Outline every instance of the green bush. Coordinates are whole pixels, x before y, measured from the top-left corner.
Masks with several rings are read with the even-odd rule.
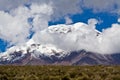
[[[48,65],[50,66],[0,66],[0,80],[120,80],[120,66],[104,66],[100,65],[96,66],[52,66]]]

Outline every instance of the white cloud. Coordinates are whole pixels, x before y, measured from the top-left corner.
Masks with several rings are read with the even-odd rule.
[[[65,24],[72,24],[73,22],[67,15],[65,18]]]
[[[15,43],[21,42],[19,43],[26,41],[26,36],[29,36],[29,24],[27,23],[28,22],[23,19],[19,19],[17,16],[13,16],[7,13],[5,13],[1,11],[0,12],[0,38],[1,38],[8,41],[8,42]]]
[[[102,52],[106,53],[104,52],[109,53],[119,53],[120,51],[120,44],[119,46],[120,42],[120,34],[119,36],[120,32],[120,25],[118,24],[113,24],[112,27],[107,29],[102,32],[102,37],[100,45],[101,51]]]
[[[43,4],[39,6],[37,4],[33,4],[32,6],[31,4],[31,13],[32,13],[34,18],[33,21],[33,27],[34,25],[33,30],[33,31],[37,32],[35,31],[40,31],[48,27],[48,20],[49,22],[52,14],[53,14],[53,10],[52,7],[45,4]]]
[[[94,29],[95,29],[96,26],[95,26],[98,22],[98,20],[94,19],[89,19],[88,21],[88,25]]]
[[[9,42],[11,43],[9,44],[16,44],[16,45],[24,43],[28,40],[27,37],[29,37],[30,33],[30,29],[34,29],[32,30],[36,33],[47,27],[48,27],[48,22],[50,18],[50,15],[53,13],[52,8],[49,4],[40,4],[42,5],[33,4],[32,6],[31,4],[31,9],[26,8],[28,7],[21,6],[15,9],[13,9],[9,12],[11,13],[3,12],[5,11],[0,11],[0,38],[5,40]],[[33,24],[31,25],[29,24],[28,19],[29,18],[32,17],[33,19]]]
[[[0,3],[0,38],[5,40],[11,43],[11,44],[15,44],[18,45],[23,43],[23,44],[29,40],[27,38],[30,34],[29,30],[30,32],[31,28],[35,33],[33,36],[33,39],[37,42],[43,44],[53,44],[60,48],[67,50],[79,50],[84,49],[88,51],[96,52],[101,53],[119,53],[120,51],[120,44],[119,46],[120,40],[120,35],[119,37],[120,31],[120,25],[118,24],[114,24],[110,27],[112,28],[105,29],[98,37],[97,34],[99,33],[96,33],[95,24],[99,23],[100,22],[95,19],[90,19],[88,20],[88,24],[82,23],[78,23],[71,25],[60,25],[59,24],[60,28],[56,27],[60,30],[55,30],[57,29],[55,28],[54,30],[57,31],[55,34],[48,31],[49,30],[45,31],[46,30],[48,26],[48,22],[50,19],[59,18],[65,16],[66,22],[66,24],[68,24],[72,23],[72,21],[69,17],[68,14],[74,14],[79,13],[82,11],[79,5],[77,5],[81,2],[78,0],[60,0],[58,1],[54,0],[52,1],[48,0],[42,1],[44,0],[31,0],[30,2],[22,0],[16,3],[16,0],[12,1],[1,0]],[[120,5],[118,0],[115,1],[111,0],[109,2],[105,0],[102,1],[98,0],[83,0],[84,2],[83,6],[85,7],[94,9],[95,12],[104,11],[102,10],[106,11],[108,10],[113,11],[114,9],[113,4],[114,6],[115,2],[118,7],[117,9],[119,9]],[[28,19],[29,18],[33,18],[33,20],[31,24],[29,24]],[[30,8],[23,6],[25,4],[31,4]],[[10,8],[10,11],[8,12],[4,12],[4,10],[9,10]],[[67,33],[66,34],[66,29],[69,32]],[[49,28],[52,27],[51,25]],[[101,5],[102,3],[102,7]]]
[[[120,18],[119,17],[118,22],[120,22]]]
[[[43,44],[52,44],[58,47],[59,48],[70,51],[79,50],[84,49],[90,51],[97,51],[96,46],[98,45],[95,43],[98,43],[94,40],[96,40],[96,35],[97,35],[96,31],[89,27],[89,25],[82,23],[77,23],[73,25],[60,25],[53,27],[55,26],[50,26],[48,30],[47,29],[43,31],[40,33],[39,34],[40,38],[41,37],[39,40],[40,43]],[[39,37],[33,37],[34,40],[37,40],[35,39]],[[49,32],[49,31],[53,30],[53,33]],[[57,32],[58,31],[60,32]]]
[[[88,22],[90,24],[81,23],[80,22],[75,24],[67,25],[64,24],[60,25],[50,26],[46,29],[41,31],[40,33],[39,31],[39,36],[37,36],[37,35],[32,38],[39,43],[44,44],[52,44],[59,48],[70,51],[78,50],[82,50],[82,49],[93,52],[104,54],[119,53],[120,51],[120,44],[119,46],[120,40],[120,35],[119,37],[120,31],[119,32],[120,28],[120,25],[118,24],[117,23],[112,25],[111,28],[106,29],[102,32],[97,31],[95,28],[93,30],[93,26],[96,26],[94,25],[90,25],[93,24],[98,20],[92,19],[88,20]],[[92,24],[91,22],[92,20]],[[99,32],[99,36],[98,34]],[[89,22],[90,20],[90,23]]]

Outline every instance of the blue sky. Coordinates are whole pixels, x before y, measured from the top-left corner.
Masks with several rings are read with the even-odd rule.
[[[102,29],[105,29],[110,27],[112,25],[110,24],[117,23],[118,17],[116,14],[112,14],[107,12],[93,13],[93,11],[91,10],[84,10],[83,13],[72,15],[70,15],[70,17],[73,21],[73,23],[82,22],[87,23],[88,19],[93,18],[97,19],[97,20],[101,21],[101,23],[96,25],[96,29],[100,31],[102,31]],[[65,24],[65,20],[64,17],[60,18],[59,20],[55,21],[51,21],[50,20],[49,25],[64,24]],[[0,39],[0,51],[2,51],[2,52],[6,50],[7,42],[3,41],[5,40]],[[30,21],[33,19],[28,20]]]
[[[5,51],[7,44],[6,42],[0,39],[0,51]]]
[[[103,28],[104,29],[110,28],[112,24],[117,23],[118,23],[118,19],[120,15],[120,0],[57,0],[59,1],[53,0],[28,0],[30,1],[22,0],[0,0],[0,51],[3,52],[5,51],[8,45],[8,41],[12,41],[10,43],[14,44],[15,43],[20,43],[23,39],[23,43],[26,38],[31,38],[34,34],[39,33],[39,32],[43,27],[41,26],[46,26],[46,22],[50,25],[48,26],[59,24],[65,24],[66,22],[65,18],[66,16],[70,18],[71,19],[73,23],[72,24],[79,22],[87,23],[89,19],[93,18],[98,20],[100,22],[96,25],[96,29],[102,32]],[[28,24],[33,25],[29,27],[28,28]],[[28,22],[24,22],[27,18]],[[11,25],[11,27],[10,28],[7,24]],[[28,17],[30,11],[30,17]],[[9,30],[10,32],[14,32],[9,34]],[[22,8],[19,6],[23,6],[23,8]],[[22,28],[17,28],[18,26]],[[36,35],[39,37],[39,34]],[[34,20],[32,19],[34,16]],[[42,20],[41,22],[38,20]],[[115,29],[116,30],[115,28],[113,31],[113,33]],[[41,19],[38,18],[41,17]],[[25,8],[27,7],[28,9]],[[22,14],[23,16],[20,15]],[[7,19],[12,19],[10,20]],[[51,17],[52,15],[52,19]],[[27,29],[26,27],[27,25]],[[116,36],[115,34],[114,36]],[[14,18],[15,17],[17,18]],[[50,20],[52,21],[49,21]],[[32,22],[34,23],[31,23]],[[32,31],[33,30],[35,31]],[[118,32],[119,34],[119,31]],[[118,40],[119,42],[119,39]]]
[[[84,10],[83,13],[79,14],[71,15],[70,17],[73,21],[73,23],[82,22],[87,23],[88,19],[93,18],[98,19],[96,20],[102,21],[100,23],[96,25],[96,29],[100,31],[102,31],[102,29],[105,29],[111,27],[111,24],[119,22],[118,21],[118,16],[119,15],[106,12],[95,13],[94,14],[92,10]],[[65,24],[65,20],[66,19],[62,18],[59,20],[54,22],[54,21],[49,22],[49,25],[64,24]]]

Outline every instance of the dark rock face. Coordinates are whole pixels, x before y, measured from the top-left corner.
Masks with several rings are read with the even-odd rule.
[[[105,55],[89,52],[87,52],[83,50],[79,51],[74,51],[69,53],[71,54],[64,56],[63,58],[59,58],[55,56],[57,55],[47,56],[43,55],[39,56],[39,58],[32,57],[31,54],[32,53],[29,53],[27,54],[23,56],[25,57],[19,58],[21,56],[22,52],[16,52],[9,54],[12,56],[13,56],[11,60],[12,61],[3,60],[5,61],[1,60],[0,59],[0,64],[3,65],[10,65],[8,64],[13,65],[120,65],[120,54],[113,54]]]

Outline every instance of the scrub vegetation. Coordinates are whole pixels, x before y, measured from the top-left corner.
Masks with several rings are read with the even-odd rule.
[[[96,66],[48,66],[50,65],[44,66],[12,66],[8,65],[10,66],[0,66],[0,80],[120,80],[120,66],[100,66],[102,65]]]

